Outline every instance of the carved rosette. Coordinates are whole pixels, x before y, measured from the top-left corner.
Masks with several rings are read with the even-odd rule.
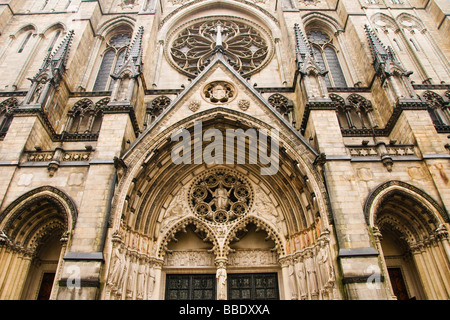
[[[253,190],[250,183],[244,177],[237,173],[226,169],[217,169],[206,172],[193,181],[188,194],[190,207],[195,216],[203,220],[220,224],[226,223],[244,217],[249,211],[253,203]]]

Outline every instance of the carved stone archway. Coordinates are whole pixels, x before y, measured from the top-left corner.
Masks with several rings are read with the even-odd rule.
[[[366,202],[365,209],[366,219],[373,233],[376,249],[380,252],[382,269],[388,286],[389,295],[394,299],[448,299],[450,295],[450,273],[448,269],[450,262],[450,257],[448,229],[448,215],[442,207],[430,196],[422,190],[409,184],[398,181],[390,181],[379,186],[371,193]]]

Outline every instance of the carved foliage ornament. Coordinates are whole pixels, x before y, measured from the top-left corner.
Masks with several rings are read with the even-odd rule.
[[[247,76],[257,71],[268,60],[269,52],[269,48],[266,40],[258,30],[240,21],[231,19],[227,17],[227,19],[198,22],[191,25],[180,32],[172,43],[170,49],[170,56],[176,67],[189,76],[194,77],[206,67],[218,51],[222,52],[230,65],[238,72],[245,76]]]
[[[209,171],[197,178],[190,187],[189,194],[189,204],[195,215],[199,218],[217,223],[225,223],[245,216],[248,212],[253,202],[253,191],[248,181],[243,177],[234,172],[222,168],[217,170]]]

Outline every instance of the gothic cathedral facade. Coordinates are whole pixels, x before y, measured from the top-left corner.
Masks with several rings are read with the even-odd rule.
[[[101,300],[233,300],[237,299],[308,300],[441,300],[450,299],[450,22],[449,0],[41,0],[7,0],[0,4],[0,300],[68,299]]]

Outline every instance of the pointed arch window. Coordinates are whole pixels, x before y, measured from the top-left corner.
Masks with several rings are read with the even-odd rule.
[[[347,87],[347,85],[343,71],[340,64],[336,49],[332,43],[332,40],[327,34],[320,31],[310,31],[307,33],[308,41],[310,42],[313,52],[315,58],[321,67],[328,71],[325,80],[328,87]]]
[[[10,98],[0,103],[0,137],[3,137],[6,133],[7,132],[10,125],[13,117],[12,118],[13,111],[18,105],[19,104],[16,98]]]
[[[170,105],[171,101],[171,99],[165,96],[160,96],[156,98],[151,102],[147,106],[145,119],[144,126],[146,127],[153,123],[158,116]]]
[[[107,43],[105,53],[104,51],[103,56],[94,86],[93,91],[111,91],[113,87],[114,81],[110,76],[113,73],[118,70],[123,62],[127,48],[131,41],[131,33],[126,32],[113,36]]]
[[[450,129],[450,111],[448,105],[440,95],[436,93],[431,91],[426,91],[423,95],[424,100],[426,101],[428,106],[427,109],[430,116],[437,130],[441,132],[448,132]]]
[[[30,30],[26,36],[20,47],[18,51],[18,53],[22,53],[24,50],[31,37],[32,33]]]
[[[362,132],[377,127],[372,113],[373,109],[371,102],[358,94],[352,94],[347,97],[347,102],[346,104],[345,99],[335,94],[330,94],[330,98],[336,103],[337,107],[336,111],[341,129],[345,133],[350,133],[355,131]]]
[[[100,129],[103,115],[101,110],[101,106],[110,101],[108,98],[104,98],[109,100],[107,101],[103,101],[104,99],[95,104],[89,99],[83,99],[77,102],[69,113],[68,113],[67,132],[73,134],[97,134]]]

